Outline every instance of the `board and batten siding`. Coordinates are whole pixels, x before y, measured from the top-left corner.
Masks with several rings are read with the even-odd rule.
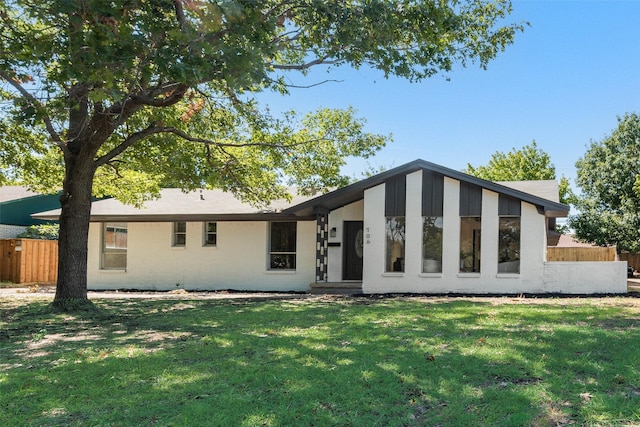
[[[406,222],[405,271],[401,273],[384,273],[385,239],[385,183],[365,191],[364,216],[364,229],[369,238],[364,247],[364,262],[363,293],[387,293],[391,292],[414,293],[499,293],[542,292],[546,240],[544,216],[539,214],[535,206],[523,202],[521,206],[521,257],[520,274],[497,274],[498,257],[499,193],[483,189],[481,195],[474,192],[474,199],[481,198],[482,231],[481,236],[481,273],[460,273],[460,181],[444,177],[443,212],[443,273],[422,273],[422,185],[422,170],[406,175]]]

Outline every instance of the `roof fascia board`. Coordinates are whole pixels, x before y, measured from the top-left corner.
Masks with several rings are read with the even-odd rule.
[[[260,213],[255,214],[172,214],[150,215],[120,215],[116,214],[96,215],[91,215],[90,222],[174,222],[178,221],[193,222],[222,222],[226,221],[233,222],[260,221],[309,221],[317,219],[312,216],[300,216],[272,213],[260,214]],[[49,215],[43,216],[31,215],[38,219],[43,219],[58,220],[58,215]]]
[[[325,208],[322,201],[341,198],[351,193],[355,196],[348,202],[351,203],[360,199],[360,194],[365,190],[383,183],[391,177],[401,174],[408,174],[420,170],[429,170],[460,181],[468,182],[489,190],[511,196],[532,204],[541,208],[547,216],[566,216],[569,211],[569,206],[555,202],[496,183],[472,176],[452,169],[419,159],[342,188],[283,210],[283,213],[292,214],[309,209]]]

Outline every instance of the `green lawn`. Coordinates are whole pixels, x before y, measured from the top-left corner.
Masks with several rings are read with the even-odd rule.
[[[567,299],[323,298],[277,300],[189,300],[188,294],[184,300],[96,300],[98,312],[79,316],[51,312],[45,300],[0,299],[0,426],[474,426],[559,426],[568,425],[619,426],[640,425],[640,298]]]

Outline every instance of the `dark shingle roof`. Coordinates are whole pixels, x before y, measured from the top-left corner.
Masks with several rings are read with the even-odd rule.
[[[504,185],[474,177],[470,175],[432,163],[419,159],[342,188],[336,190],[285,209],[282,213],[308,216],[317,211],[326,210],[330,211],[364,198],[364,191],[378,185],[395,176],[404,175],[420,170],[432,171],[457,180],[474,184],[492,191],[514,197],[537,206],[540,212],[549,217],[563,217],[568,215],[569,206],[551,200]],[[529,184],[530,188],[536,185]]]

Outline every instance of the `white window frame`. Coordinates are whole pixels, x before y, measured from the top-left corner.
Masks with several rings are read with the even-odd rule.
[[[498,275],[510,274],[519,275],[521,270],[522,240],[522,223],[521,216],[508,215],[499,216],[498,237]],[[513,220],[518,219],[518,237],[517,241],[518,245],[517,251],[512,248],[505,248],[502,244],[503,242],[501,238],[503,230],[502,225],[502,220]],[[517,259],[513,259],[510,261],[500,262],[500,252],[504,250],[517,253]],[[517,267],[517,271],[505,271],[507,268],[515,266]],[[507,265],[507,264],[517,261],[517,264]]]
[[[406,237],[406,218],[403,214],[402,216],[386,216],[385,221],[385,273],[405,273]]]
[[[126,270],[127,266],[128,236],[128,223],[120,223],[106,222],[102,224],[101,232],[102,238],[101,247],[100,268],[103,270]],[[110,263],[105,259],[110,255],[124,255],[124,263],[119,265],[107,265]],[[107,241],[107,234],[110,228],[114,234],[112,246]],[[124,245],[118,245],[118,241],[122,242],[122,238],[118,240],[118,234],[124,234],[127,236],[124,240]]]
[[[295,271],[297,267],[297,235],[298,233],[297,228],[298,223],[295,221],[278,221],[269,223],[268,244],[268,250],[267,269],[273,271]],[[295,236],[293,240],[293,251],[274,251],[272,247],[273,242],[272,240],[273,226],[276,224],[294,224]],[[293,257],[293,267],[278,267],[274,262],[274,256],[280,256]]]
[[[217,247],[217,233],[218,235],[217,226],[217,221],[207,221],[203,223],[203,246],[210,247]],[[209,224],[213,224],[215,231],[209,231]],[[209,237],[214,236],[214,243],[210,243]]]
[[[443,246],[444,228],[444,218],[441,216],[422,216],[422,273],[442,273]],[[437,229],[439,234],[439,242],[433,240],[434,236],[428,235],[427,230],[429,229]],[[439,253],[427,253],[429,249],[433,249],[436,244],[438,247]],[[428,220],[432,222],[432,224],[428,224]]]
[[[186,240],[187,222],[183,221],[177,221],[173,223],[172,236],[172,247],[186,247]],[[184,224],[184,231],[180,230],[180,224]]]

